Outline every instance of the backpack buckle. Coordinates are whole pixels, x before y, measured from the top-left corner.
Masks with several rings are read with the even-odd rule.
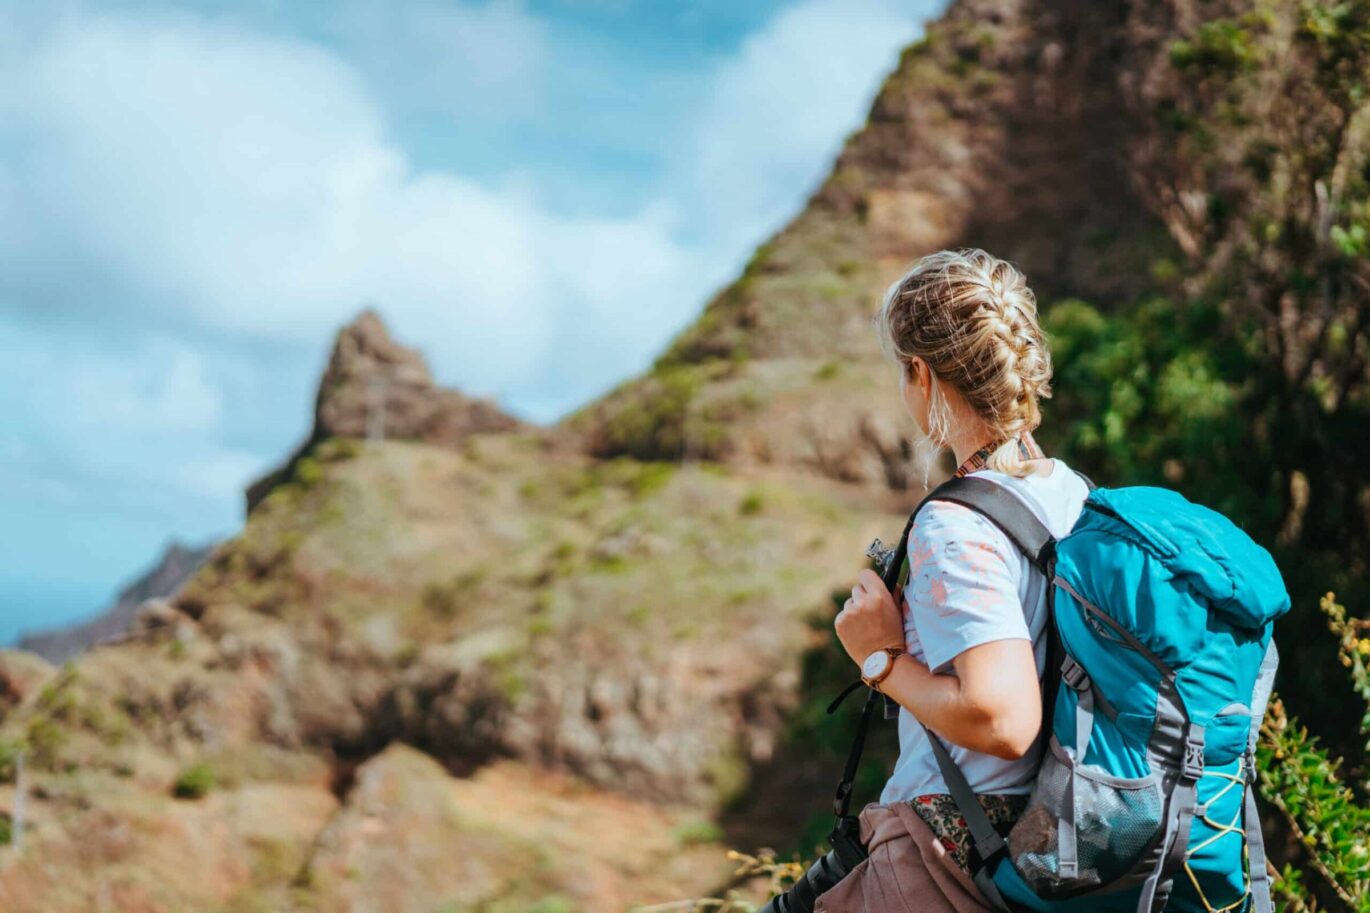
[[[1078,692],[1086,690],[1090,687],[1090,679],[1084,667],[1072,657],[1067,655],[1061,667],[1062,679],[1066,685]]]
[[[1197,781],[1203,774],[1204,768],[1204,754],[1205,740],[1203,727],[1193,726],[1186,737],[1185,750],[1181,774],[1184,778]]]

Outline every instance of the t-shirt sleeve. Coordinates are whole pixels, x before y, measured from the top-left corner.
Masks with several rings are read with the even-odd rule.
[[[909,538],[909,572],[904,593],[929,669],[941,673],[957,655],[978,644],[1007,639],[1031,639],[1019,594],[1021,571],[1020,555],[1005,534],[990,521],[969,508],[950,502],[930,502],[920,513]]]

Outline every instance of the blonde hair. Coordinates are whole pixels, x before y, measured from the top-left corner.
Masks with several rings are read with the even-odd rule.
[[[888,289],[881,310],[874,318],[883,353],[909,373],[909,358],[919,356],[932,369],[928,436],[939,449],[949,446],[951,412],[940,383],[951,383],[1001,443],[988,459],[990,469],[1021,477],[1033,472],[1018,452],[1019,435],[1037,428],[1041,420],[1038,399],[1051,397],[1051,359],[1037,317],[1036,298],[1018,268],[975,247],[940,251],[924,257]]]

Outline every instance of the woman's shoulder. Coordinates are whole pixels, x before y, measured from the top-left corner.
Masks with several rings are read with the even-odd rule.
[[[1009,606],[1021,618],[1017,597],[1024,571],[1022,558],[1005,534],[991,521],[971,508],[953,502],[929,501],[919,513],[909,538],[906,597],[928,650],[929,626],[941,619],[948,624],[973,619],[983,620],[1000,616]],[[949,643],[955,639],[950,632],[942,632]],[[958,650],[944,656],[948,661]]]
[[[988,553],[1008,561],[1015,552],[1014,546],[1000,528],[978,511],[956,502],[935,500],[927,502],[918,513],[909,538],[911,556],[920,563],[940,564],[973,562]]]
[[[1074,523],[1088,494],[1088,487],[1082,477],[1060,458],[1050,458],[1052,472],[1018,477],[991,470],[980,470],[973,474],[1006,486],[1023,500],[1057,537],[1063,535]],[[1013,543],[998,526],[978,511],[957,502],[935,500],[925,503],[919,511],[910,535],[910,541],[926,545],[945,545],[967,541],[976,542],[980,548],[990,547],[1006,556],[1017,553]]]
[[[1089,492],[1089,486],[1083,477],[1060,457],[1048,458],[1053,470],[1048,474],[1036,473],[1023,477],[1017,477],[993,471],[983,471],[978,473],[1009,488],[1022,498],[1057,537],[1064,535],[1073,525],[1081,510]]]

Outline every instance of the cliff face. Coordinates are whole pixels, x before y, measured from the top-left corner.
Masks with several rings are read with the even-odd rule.
[[[787,736],[821,731],[806,703],[830,644],[831,594],[848,589],[871,537],[895,533],[919,493],[910,433],[868,321],[884,288],[917,256],[945,246],[980,245],[1023,266],[1043,303],[1071,294],[1123,308],[1146,286],[1152,261],[1175,251],[1147,99],[1167,80],[1167,43],[1198,23],[1188,4],[960,0],[908,50],[810,203],[663,353],[653,368],[551,428],[527,428],[488,404],[436,388],[417,353],[394,342],[370,312],[341,332],[320,389],[314,430],[281,470],[253,485],[244,532],[218,548],[166,611],[148,613],[131,643],[96,649],[63,672],[22,653],[0,654],[0,817],[16,812],[15,755],[27,757],[26,849],[0,869],[0,908],[20,911],[119,910],[611,910],[719,889],[732,869],[721,853],[728,838],[785,843],[809,812],[820,815],[832,773],[818,749],[786,755]],[[755,817],[727,834],[719,830],[751,802]],[[836,744],[847,732],[829,722],[821,737]]]
[[[1076,295],[1106,307],[1122,307],[1149,284],[1151,263],[1175,246],[1147,203],[1152,191],[1132,164],[1151,147],[1148,120],[1136,114],[1140,80],[1162,50],[1168,26],[1144,21],[1158,12],[1147,4],[971,0],[954,4],[903,57],[874,102],[866,128],[853,135],[803,212],[758,251],[740,278],[710,301],[701,318],[676,338],[648,375],[628,381],[563,421],[595,455],[673,456],[694,451],[737,463],[785,465],[847,481],[907,487],[912,427],[887,405],[896,380],[892,367],[882,361],[870,320],[886,287],[920,255],[945,247],[981,246],[1022,266],[1042,302]]]

